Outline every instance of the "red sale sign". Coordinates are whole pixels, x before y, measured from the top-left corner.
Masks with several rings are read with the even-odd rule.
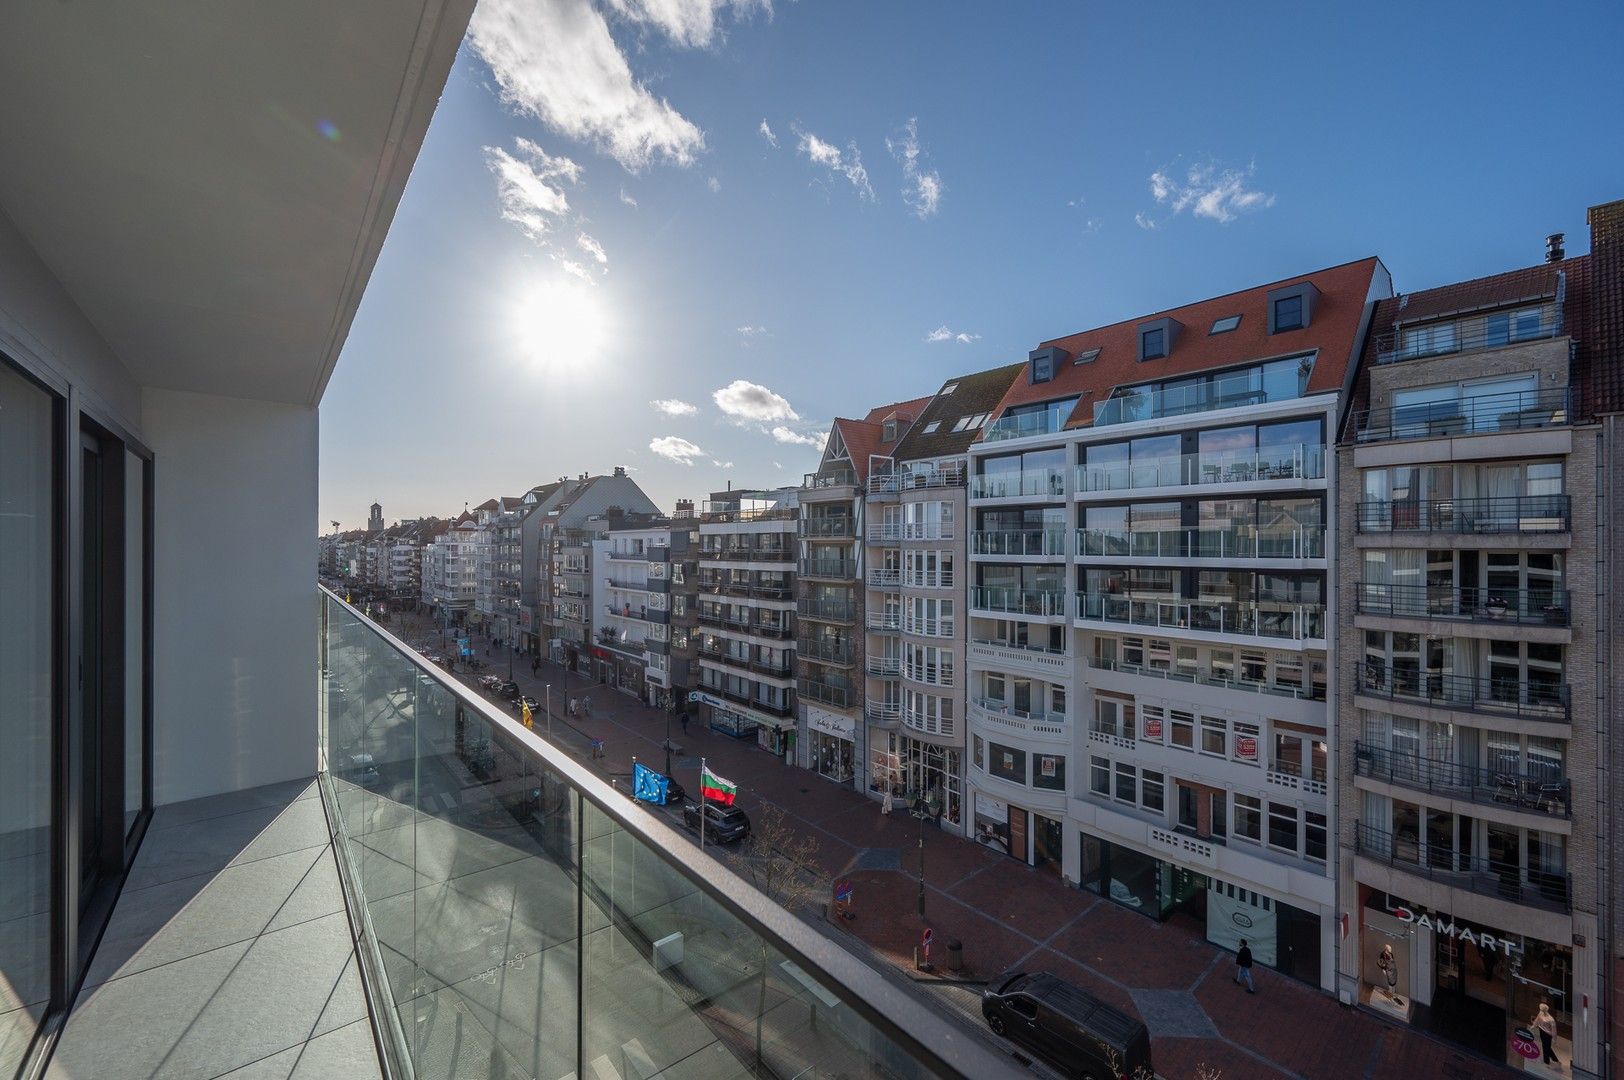
[[[1162,720],[1159,718],[1146,718],[1145,723],[1145,738],[1148,740],[1160,740],[1162,737]]]
[[[1255,737],[1247,736],[1236,736],[1236,753],[1239,757],[1255,761],[1257,757],[1257,741]]]

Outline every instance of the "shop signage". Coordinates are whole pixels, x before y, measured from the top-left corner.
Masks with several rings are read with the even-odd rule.
[[[1238,757],[1249,760],[1257,760],[1258,750],[1256,738],[1251,736],[1236,736],[1236,753]]]
[[[1514,1030],[1510,1041],[1512,1049],[1519,1055],[1528,1060],[1536,1060],[1542,1056],[1542,1051],[1533,1032],[1526,1027],[1519,1027]]]
[[[856,732],[854,720],[809,706],[806,708],[808,725],[810,729],[832,735],[847,741],[854,741]]]
[[[1057,759],[1053,756],[1039,756],[1041,775],[1048,778],[1053,778],[1056,774],[1056,765]]]
[[[1147,740],[1158,741],[1162,739],[1162,719],[1158,717],[1147,717],[1145,720],[1145,737]]]
[[[1450,921],[1445,921],[1445,916],[1439,915],[1435,918],[1431,913],[1418,913],[1403,905],[1391,905],[1388,912],[1402,921],[1447,937],[1451,937],[1486,950],[1500,949],[1509,958],[1521,949],[1512,940],[1484,932],[1478,932]]]
[[[698,691],[689,691],[688,698],[689,703],[701,703],[710,705],[714,708],[727,708],[728,704],[724,700],[709,694]]]

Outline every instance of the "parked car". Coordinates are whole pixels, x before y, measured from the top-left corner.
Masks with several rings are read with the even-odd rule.
[[[520,695],[520,688],[516,682],[497,680],[496,684],[492,691],[496,696],[508,699],[511,702],[517,700]]]
[[[995,978],[983,991],[982,1012],[992,1032],[1015,1043],[1066,1075],[1087,1080],[1111,1080],[1138,1075],[1138,1069],[1153,1075],[1148,1031],[1143,1023],[1110,1006],[1088,992],[1049,973],[1014,972]]]
[[[528,695],[520,695],[511,701],[510,705],[516,713],[522,713],[524,705],[528,705],[532,713],[535,714],[539,711],[539,702],[534,698]]]
[[[704,803],[703,810],[705,817],[705,839],[723,843],[737,842],[750,835],[750,822],[744,811],[735,807],[724,807],[711,803]],[[684,821],[689,829],[699,832],[701,806],[688,802],[683,809]]]
[[[496,675],[482,675],[477,680],[480,687],[488,692],[494,693],[497,687],[501,685],[502,681]]]

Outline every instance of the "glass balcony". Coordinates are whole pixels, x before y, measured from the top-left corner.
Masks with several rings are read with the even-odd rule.
[[[1420,532],[1465,534],[1566,533],[1571,530],[1571,498],[1566,495],[1526,495],[1521,496],[1428,500],[1379,500],[1359,502],[1356,507],[1356,530],[1361,533]]]
[[[849,623],[855,619],[855,605],[850,600],[803,598],[797,602],[797,613],[803,617],[825,621]]]
[[[1419,837],[1397,835],[1359,821],[1356,832],[1356,854],[1445,885],[1531,907],[1562,912],[1569,912],[1571,904],[1571,877],[1565,870],[1552,870],[1526,866],[1515,860],[1472,855],[1421,841]]]
[[[1441,796],[1563,818],[1571,815],[1571,786],[1558,761],[1530,772],[1484,768],[1358,742],[1355,746],[1355,770],[1357,775]]]
[[[977,530],[970,534],[970,554],[975,555],[1018,557],[1049,556],[1062,557],[1066,555],[1064,529],[1033,529],[1034,530],[998,531]]]
[[[991,586],[972,586],[970,590],[970,605],[972,609],[1042,617],[1063,617],[1066,613],[1065,596],[1062,590],[1023,589]]]
[[[800,560],[798,566],[798,574],[804,578],[815,578],[846,581],[854,580],[856,576],[856,561],[848,558],[814,558]]]
[[[1016,498],[1030,497],[1046,500],[1057,500],[1065,497],[1066,470],[1059,467],[1043,467],[1021,472],[978,474],[971,477],[968,488],[969,497],[973,499]]]
[[[1109,492],[1158,487],[1254,483],[1272,481],[1321,479],[1325,477],[1325,447],[1318,445],[1298,444],[1293,446],[1160,457],[1124,462],[1079,465],[1077,469],[1077,485],[1080,492]]]
[[[850,539],[856,536],[854,517],[848,515],[833,515],[829,516],[802,518],[800,522],[800,535],[805,538],[820,539]]]
[[[1356,605],[1360,614],[1394,617],[1486,623],[1530,624],[1563,627],[1569,626],[1571,611],[1569,591],[1561,588],[1534,589],[1453,588],[1446,586],[1369,583],[1355,583]]]
[[[1013,1076],[1013,1067],[766,897],[560,749],[444,676],[329,592],[320,601],[322,794],[328,802],[345,893],[361,929],[361,964],[392,1073],[420,1078],[522,1076],[811,1076],[833,1071],[858,1077]]]
[[[854,643],[850,640],[835,640],[804,636],[797,639],[796,652],[799,657],[826,663],[849,665],[854,664]]]
[[[1003,416],[985,424],[982,430],[983,442],[990,443],[1020,438],[1059,433],[1063,428],[1073,406],[1069,403],[1064,411],[1049,409],[1010,416]]]
[[[1302,362],[1293,359],[1189,385],[1156,390],[1133,388],[1094,405],[1094,424],[1096,428],[1112,425],[1249,406],[1275,401],[1292,400],[1302,397],[1302,377],[1297,374]]]
[[[848,685],[836,684],[814,679],[802,678],[797,681],[798,692],[802,699],[815,702],[837,708],[847,708],[851,706],[856,696],[854,688]]]
[[[1324,639],[1326,634],[1324,608],[1319,605],[1145,598],[1136,599],[1114,594],[1090,594],[1080,591],[1077,595],[1077,619],[1172,630],[1185,630],[1242,637],[1252,637],[1299,641]]]
[[[1298,526],[1207,528],[1196,527],[1167,530],[1077,530],[1077,551],[1080,556],[1130,558],[1293,559],[1325,559],[1325,528],[1321,526]]]

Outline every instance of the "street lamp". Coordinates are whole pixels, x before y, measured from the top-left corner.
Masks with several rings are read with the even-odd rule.
[[[918,915],[922,921],[925,917],[925,893],[924,838],[923,829],[925,821],[934,819],[939,811],[925,797],[915,798],[909,812],[918,822],[918,888],[917,905]]]
[[[551,712],[551,690],[550,683],[545,684],[545,697],[547,717],[547,730],[550,737],[552,733],[551,724],[552,717]]]

